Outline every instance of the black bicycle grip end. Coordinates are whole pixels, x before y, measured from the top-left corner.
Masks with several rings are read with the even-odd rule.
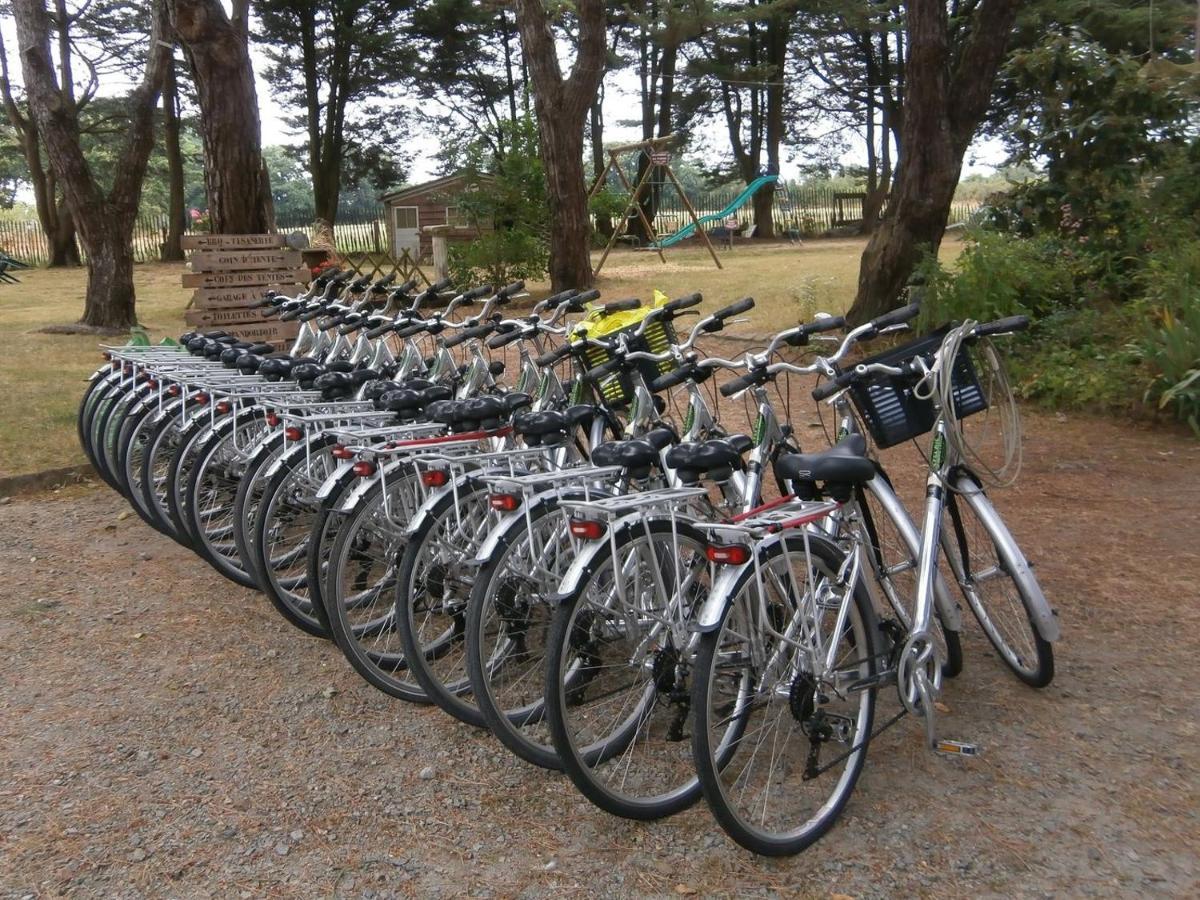
[[[597,289],[591,289],[576,295],[572,300],[573,303],[583,304],[596,300],[601,296],[601,292]]]
[[[983,337],[1027,330],[1030,324],[1030,318],[1021,314],[997,320],[977,326],[974,331],[974,337]]]
[[[734,317],[753,309],[755,305],[755,301],[753,297],[745,297],[713,313],[715,318],[723,320]]]
[[[830,316],[817,319],[804,325],[804,331],[808,334],[816,334],[834,330],[842,329],[847,325],[843,316]]]
[[[753,380],[746,376],[739,376],[721,385],[720,390],[721,395],[727,398],[748,388],[753,385]]]
[[[586,374],[589,379],[597,383],[606,379],[617,373],[622,369],[624,364],[621,360],[612,360],[588,371]]]
[[[624,311],[630,311],[640,308],[642,302],[637,298],[627,298],[621,300],[613,301],[603,304],[601,307],[602,312],[606,315]]]
[[[916,318],[920,312],[920,303],[911,303],[906,306],[894,310],[871,320],[871,324],[876,331],[881,331],[889,327],[906,323]]]
[[[695,366],[683,366],[678,369],[660,376],[653,380],[649,386],[650,390],[654,393],[661,393],[684,383],[690,378]]]
[[[493,294],[494,290],[493,286],[489,284],[485,284],[469,290],[462,295],[463,301],[467,302]]]
[[[414,336],[428,330],[427,326],[423,322],[402,328],[397,331],[397,335],[401,338],[406,338]]]
[[[389,322],[370,329],[364,335],[369,339],[375,339],[385,334],[396,326],[394,322]]]
[[[418,284],[418,279],[414,278],[410,278],[396,288],[397,291],[408,292],[414,289]]]
[[[270,318],[279,315],[283,312],[283,308],[280,306],[273,306],[265,309],[261,314],[263,318]]]
[[[839,374],[833,378],[826,381],[814,388],[811,394],[814,401],[820,402],[842,391],[857,378],[855,370],[849,370]]]
[[[562,303],[572,298],[575,294],[575,290],[567,290],[548,296],[542,302],[545,309],[554,309]]]
[[[703,298],[701,292],[696,292],[674,299],[664,305],[664,309],[670,312],[675,312],[695,306],[701,303]]]
[[[488,338],[485,345],[490,349],[500,349],[515,341],[520,337],[521,333],[520,329],[511,329],[495,334]]]
[[[525,289],[525,281],[521,279],[507,285],[498,292],[498,295],[506,299],[510,299],[514,295],[521,292]]]

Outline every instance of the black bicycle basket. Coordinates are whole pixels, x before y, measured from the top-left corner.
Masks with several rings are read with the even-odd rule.
[[[876,373],[855,381],[850,386],[849,391],[852,401],[867,427],[876,446],[882,449],[894,446],[929,432],[935,423],[936,415],[932,400],[915,397],[913,390],[920,377],[913,375],[895,375]],[[961,347],[951,371],[953,403],[956,417],[960,419],[987,409],[988,403],[970,355],[965,347]],[[919,356],[931,363],[945,336],[948,326],[924,337],[861,360],[859,364],[868,365],[878,363],[897,367]]]
[[[627,346],[630,351],[646,352],[660,354],[678,341],[672,323],[659,320],[652,321],[641,336],[629,340]],[[629,404],[634,396],[633,378],[629,372],[623,369],[603,381],[599,388],[607,404],[612,407],[621,407]],[[660,376],[674,370],[676,366],[672,359],[658,363],[642,360],[634,364],[648,385]],[[609,351],[594,345],[588,348],[584,361],[584,367],[589,370],[597,368],[609,362],[613,357]],[[603,336],[605,340],[621,335],[630,335],[640,327],[640,322]]]

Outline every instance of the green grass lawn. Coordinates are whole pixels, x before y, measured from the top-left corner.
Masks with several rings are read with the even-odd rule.
[[[82,270],[34,270],[21,272],[21,285],[0,285],[0,330],[5,346],[0,362],[0,477],[84,462],[74,431],[75,414],[86,376],[100,364],[97,337],[36,334],[31,332],[46,325],[74,322],[82,312],[85,274]],[[607,299],[635,296],[648,299],[655,287],[673,297],[698,290],[705,294],[704,308],[713,309],[749,294],[759,303],[740,330],[757,335],[779,330],[817,311],[842,312],[853,297],[863,239],[809,241],[803,244],[745,245],[719,252],[724,268],[718,270],[702,246],[668,249],[664,265],[655,254],[624,249],[611,253],[596,285]],[[182,264],[146,264],[135,267],[139,319],[155,339],[184,331],[183,313],[191,292],[180,287]],[[958,255],[958,241],[948,240],[943,247],[943,258]],[[545,290],[548,285],[530,285],[532,291]]]

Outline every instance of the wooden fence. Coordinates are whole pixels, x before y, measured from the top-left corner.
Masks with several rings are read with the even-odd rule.
[[[335,226],[335,236],[340,250],[345,253],[382,252],[387,250],[387,228],[384,209],[380,205],[374,212],[348,218]],[[45,264],[49,258],[48,244],[37,220],[0,220],[0,250],[22,261],[36,265]],[[160,249],[169,228],[166,215],[140,217],[134,225],[132,240],[135,261],[150,262],[160,259]],[[291,222],[282,219],[277,224],[278,230],[285,233],[304,232],[311,240],[314,235],[313,222]],[[204,233],[192,229],[190,223],[184,234]]]
[[[840,227],[851,227],[861,221],[863,194],[841,193],[825,188],[800,187],[783,182],[775,189],[773,206],[777,232],[795,231],[805,236],[816,236]],[[377,206],[373,209],[358,208],[343,214],[334,229],[339,251],[345,254],[381,254],[390,251],[385,207]],[[29,264],[45,264],[48,260],[47,242],[36,220],[0,220],[0,249]],[[167,232],[167,216],[159,215],[139,218],[134,227],[133,246],[135,259],[140,262],[156,261]],[[661,192],[655,227],[660,234],[668,235],[687,224],[690,219],[677,193],[671,188]],[[727,208],[738,194],[738,189],[727,188],[702,193],[690,198],[700,216],[715,214]],[[950,224],[965,221],[979,206],[978,201],[954,202],[949,219]],[[312,221],[277,221],[277,230],[287,233],[298,231],[314,237]],[[735,214],[743,224],[752,221],[752,204],[748,201]],[[189,224],[186,234],[194,233]]]

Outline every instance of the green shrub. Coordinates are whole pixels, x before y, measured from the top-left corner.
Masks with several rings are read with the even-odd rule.
[[[1139,347],[1153,378],[1145,392],[1146,402],[1155,402],[1158,409],[1171,411],[1179,420],[1187,423],[1200,434],[1200,244],[1192,242],[1173,249],[1171,253],[1156,254],[1149,264],[1143,279],[1147,301],[1151,312],[1151,323],[1145,327]]]
[[[1064,265],[1058,243],[1052,239],[1022,238],[1007,233],[979,230],[970,233],[967,245],[959,257],[953,272],[942,268],[933,257],[927,259],[919,274],[925,280],[924,311],[928,323],[971,318],[982,322],[1020,313],[1039,318],[1057,308],[1075,304],[1073,279]]]
[[[549,251],[545,238],[536,233],[516,228],[503,229],[487,232],[469,243],[453,243],[449,249],[450,276],[456,285],[478,284],[484,282],[499,286],[521,279],[537,279],[544,275],[548,267]]]

